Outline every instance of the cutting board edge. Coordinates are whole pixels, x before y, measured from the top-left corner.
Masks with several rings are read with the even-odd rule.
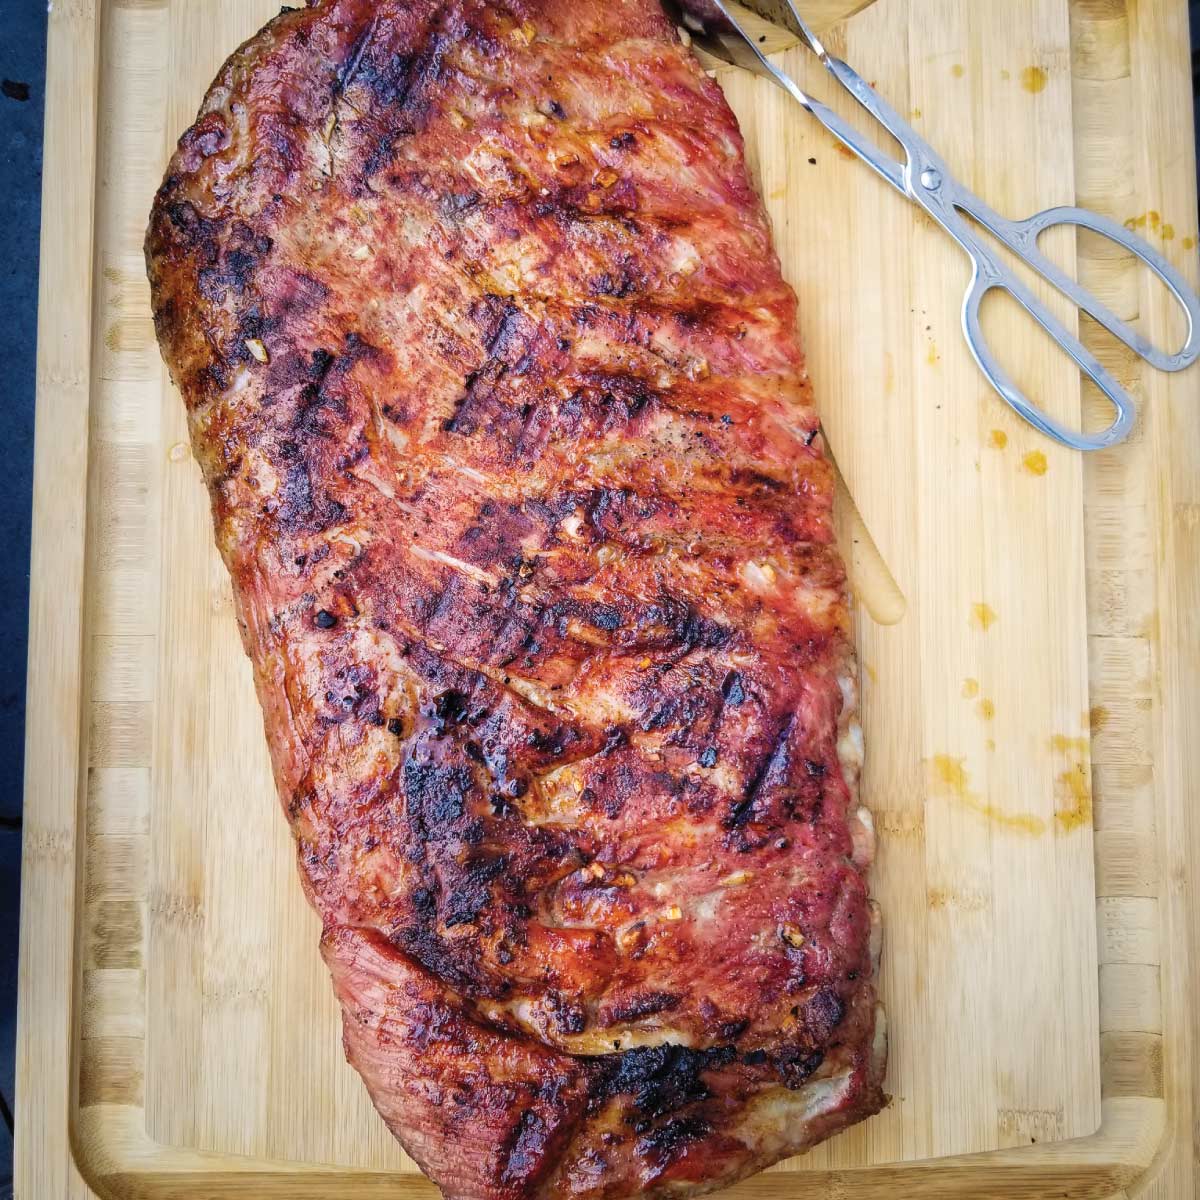
[[[14,1186],[17,1196],[87,1196],[68,1145],[68,1117],[77,1095],[72,1083],[77,883],[82,871],[78,833],[86,762],[83,664],[83,635],[87,513],[94,217],[95,213],[100,34],[98,0],[75,0],[48,9],[46,82],[40,248],[26,711],[26,730],[16,1060],[16,1120],[14,1136]]]
[[[95,0],[58,5],[50,18],[38,386],[26,804],[18,1045],[17,1195],[88,1195],[74,1165],[77,1160],[105,1195],[196,1195],[196,1187],[255,1182],[254,1196],[272,1194],[261,1186],[276,1178],[292,1196],[305,1177],[321,1180],[321,1196],[329,1196],[330,1173],[318,1169],[300,1172],[269,1164],[227,1172],[193,1171],[196,1156],[163,1149],[136,1152],[94,1134],[128,1135],[129,1126],[101,1124],[86,1137],[78,1122],[60,1118],[79,1115],[66,1049],[78,1043],[72,1020],[75,891],[83,866],[78,831],[79,786],[86,770],[82,654],[71,652],[82,640],[86,468],[66,475],[76,486],[64,486],[64,465],[87,463],[87,403],[91,378],[92,272],[91,222],[96,185],[94,152],[99,32]],[[1184,1106],[1131,1097],[1105,1101],[1105,1124],[1095,1138],[955,1160],[816,1175],[767,1175],[743,1187],[773,1194],[801,1195],[835,1178],[846,1194],[891,1194],[901,1175],[926,1182],[930,1194],[962,1194],[1004,1181],[1005,1195],[1039,1195],[1069,1167],[1082,1195],[1104,1195],[1100,1188],[1141,1190],[1170,1175],[1171,1195],[1191,1193]],[[1159,824],[1162,851],[1170,829],[1182,828],[1192,858],[1200,847],[1177,785],[1160,797],[1170,819]],[[1178,605],[1159,634],[1159,658],[1172,661],[1166,651],[1192,641],[1185,614]],[[1166,899],[1169,932],[1196,928],[1196,914],[1179,888]],[[1168,539],[1167,553],[1159,558],[1164,593],[1179,588],[1177,555],[1194,565],[1185,548]],[[1176,704],[1158,734],[1168,750],[1185,745],[1182,707]],[[1175,1059],[1168,1079],[1176,1099],[1194,1085],[1193,1058]],[[1178,162],[1170,190],[1195,205],[1195,181],[1182,181]],[[1176,63],[1146,88],[1149,93],[1177,86]],[[397,1186],[395,1177],[356,1172],[364,1187]],[[1153,25],[1167,5],[1141,5],[1142,29]],[[1170,679],[1175,695],[1197,697],[1197,683]],[[1165,382],[1166,395],[1185,395],[1184,380]],[[1179,962],[1188,971],[1186,947],[1175,943]],[[82,266],[87,288],[71,288]],[[404,1186],[426,1186],[415,1176],[404,1176]],[[1156,426],[1154,435],[1165,441],[1170,431]]]
[[[1105,1101],[1102,1127],[1091,1137],[1046,1145],[1035,1158],[1025,1147],[913,1163],[846,1170],[760,1174],[720,1194],[732,1200],[826,1200],[831,1194],[847,1200],[893,1200],[897,1186],[920,1187],[924,1197],[977,1196],[985,1188],[989,1197],[1033,1200],[1038,1197],[1108,1197],[1136,1183],[1159,1152],[1168,1119],[1163,1101],[1136,1097]],[[208,1194],[300,1200],[348,1200],[433,1194],[433,1184],[418,1174],[293,1164],[204,1153],[156,1144],[145,1132],[137,1106],[110,1105],[78,1110],[71,1131],[72,1152],[85,1180],[97,1195],[116,1200],[182,1200]]]

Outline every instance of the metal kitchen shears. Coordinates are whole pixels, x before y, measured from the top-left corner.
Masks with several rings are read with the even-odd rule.
[[[974,266],[962,309],[963,332],[974,359],[995,390],[1025,420],[1052,439],[1077,450],[1097,450],[1123,442],[1133,427],[1136,413],[1132,399],[1099,360],[984,243],[973,223],[982,227],[1124,344],[1160,371],[1184,370],[1200,356],[1200,300],[1178,271],[1150,245],[1114,220],[1076,206],[1056,207],[1015,222],[1000,215],[954,177],[942,159],[857,72],[827,51],[797,10],[793,0],[783,0],[785,21],[838,81],[904,148],[905,162],[894,160],[827,106],[806,93],[768,57],[738,21],[725,0],[682,0],[684,23],[706,49],[722,59],[772,80],[821,122],[840,141],[887,182],[930,215],[964,250]],[[1085,434],[1062,425],[1029,400],[1005,371],[984,338],[980,317],[984,297],[994,290],[1004,290],[1031,315],[1111,401],[1117,417],[1103,433]],[[1149,267],[1184,309],[1187,325],[1186,341],[1178,353],[1164,353],[1065,273],[1038,250],[1038,237],[1049,228],[1067,225],[1089,229],[1124,247]]]

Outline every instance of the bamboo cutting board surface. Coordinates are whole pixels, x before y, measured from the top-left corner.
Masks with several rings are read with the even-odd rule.
[[[752,1193],[1112,1195],[1151,1173],[1162,1196],[1190,1192],[1186,1138],[1194,1087],[1187,1005],[1191,817],[1183,803],[1197,769],[1183,714],[1196,700],[1196,483],[1200,449],[1196,377],[1158,378],[1109,346],[1103,351],[1143,404],[1133,444],[1084,461],[1023,428],[987,389],[962,344],[958,317],[967,268],[949,242],[767,84],[722,71],[793,284],[824,425],[859,514],[843,504],[840,523],[857,590],[868,764],[863,790],[880,834],[873,888],[885,915],[882,991],[891,1024],[890,1108],[881,1116],[740,1190]],[[52,15],[21,982],[18,1195],[88,1196],[77,1162],[103,1195],[377,1196],[425,1186],[375,1115],[340,1051],[337,1013],[274,794],[257,708],[180,403],[157,356],[141,259],[143,223],[168,155],[224,56],[274,12],[271,0],[61,0]],[[1193,273],[1197,232],[1182,0],[879,0],[833,28],[829,38],[998,210],[1014,216],[1076,200],[1133,223]],[[987,323],[1012,372],[1057,417],[1098,425],[1105,415],[1052,347],[1005,310]],[[1111,249],[1065,236],[1048,248],[1161,342],[1174,336],[1163,300]],[[818,96],[835,98],[818,65],[771,33],[789,69]],[[820,0],[813,15],[831,21],[839,0]]]

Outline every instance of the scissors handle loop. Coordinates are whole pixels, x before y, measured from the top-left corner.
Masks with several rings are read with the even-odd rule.
[[[1051,284],[1110,333],[1158,370],[1171,373],[1185,369],[1200,357],[1200,301],[1180,272],[1160,253],[1131,230],[1108,217],[1074,206],[1051,208],[1019,222],[1007,219],[994,212],[971,192],[955,198],[955,205],[970,215]],[[1127,322],[1117,317],[1099,298],[1078,283],[1039,250],[1038,239],[1046,230],[1067,226],[1087,229],[1123,248],[1149,268],[1167,288],[1182,310],[1187,325],[1183,346],[1175,352],[1163,351]]]
[[[962,319],[964,335],[969,349],[979,368],[997,393],[1017,414],[1045,435],[1062,444],[1079,451],[1093,451],[1107,448],[1125,441],[1137,419],[1134,402],[1114,376],[1065,324],[1058,319],[1024,284],[999,264],[986,252],[971,255],[975,269],[964,300]],[[1027,398],[1007,373],[984,336],[981,321],[982,303],[992,291],[1004,291],[1038,323],[1110,401],[1117,414],[1112,423],[1100,433],[1084,433],[1073,429],[1052,417]]]

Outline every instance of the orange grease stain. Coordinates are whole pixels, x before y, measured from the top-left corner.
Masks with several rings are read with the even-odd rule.
[[[988,698],[982,698],[978,704],[977,709],[980,718],[986,721],[992,720],[995,715],[995,706],[993,701]]]
[[[1036,66],[1031,66],[1024,69],[1021,73],[1021,87],[1031,94],[1040,93],[1046,87],[1048,76],[1043,68]]]
[[[954,64],[951,69],[951,74],[956,78],[962,78],[965,73],[965,68],[960,64]]]
[[[931,759],[932,782],[943,792],[958,795],[966,791],[970,779],[964,767],[964,759],[938,754]]]
[[[1091,822],[1092,816],[1092,799],[1083,764],[1079,762],[1058,776],[1058,781],[1069,802],[1067,806],[1056,810],[1055,819],[1062,831],[1069,832]]]
[[[964,760],[936,754],[930,761],[930,781],[932,794],[955,800],[995,825],[1007,829],[1036,836],[1044,833],[1047,827],[1044,820],[1032,814],[1023,813],[1011,814],[1003,811],[969,790],[969,777],[963,765]]]
[[[1090,756],[1090,739],[1082,737],[1070,737],[1056,733],[1051,739],[1051,748],[1057,752],[1064,754],[1075,754],[1083,756]]]
[[[1007,446],[1008,442],[1008,436],[1005,431],[998,429],[993,429],[990,433],[988,443],[989,447],[994,449],[1001,450]]]
[[[1090,754],[1090,738],[1056,734],[1051,737],[1051,747],[1056,752],[1077,760],[1055,778],[1061,805],[1055,811],[1055,820],[1062,831],[1069,832],[1092,822],[1092,800],[1086,767]],[[1107,710],[1099,706],[1089,711],[1089,718],[1094,730],[1104,724],[1108,717]]]
[[[975,678],[968,678],[964,680],[962,688],[962,697],[968,699],[972,699],[979,695],[980,689],[980,684]]]
[[[1089,709],[1088,716],[1088,721],[1091,732],[1093,736],[1101,732],[1108,722],[1109,718],[1109,713],[1106,707],[1102,705],[1097,705]]]
[[[990,900],[986,893],[975,889],[966,890],[958,888],[932,887],[927,890],[927,904],[930,909],[937,910],[951,907],[963,911],[986,911],[990,906]]]
[[[1165,221],[1157,210],[1148,210],[1146,213],[1128,218],[1123,223],[1126,229],[1133,231],[1148,228],[1152,232],[1156,232],[1165,241],[1173,240],[1176,235],[1176,228],[1172,223]],[[1183,239],[1183,248],[1188,249],[1194,248],[1195,240],[1189,237]]]
[[[971,622],[974,627],[986,632],[998,619],[997,613],[987,604],[983,602],[973,603],[971,610]]]
[[[1040,449],[1026,454],[1022,461],[1023,467],[1030,473],[1036,476],[1042,476],[1046,474],[1048,469],[1048,463],[1045,455]]]
[[[1182,246],[1184,250],[1192,250],[1196,245],[1195,239],[1189,236],[1182,239]]]

